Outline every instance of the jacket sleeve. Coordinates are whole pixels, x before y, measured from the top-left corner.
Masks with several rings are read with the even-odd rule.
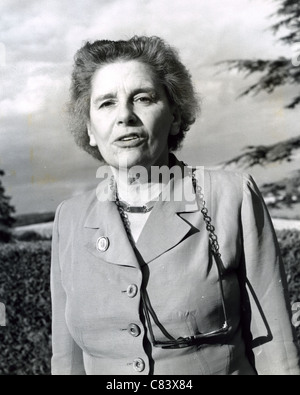
[[[52,348],[53,352],[51,364],[52,375],[85,375],[82,351],[72,338],[67,327],[65,316],[66,294],[62,285],[61,276],[61,270],[59,256],[59,215],[63,202],[57,209],[54,223],[52,245],[51,272],[51,287],[52,309]]]
[[[254,365],[259,375],[300,375],[299,365],[298,348],[296,344],[294,329],[291,323],[290,304],[288,295],[286,278],[278,244],[270,216],[262,197],[253,179],[249,175],[244,175],[244,184],[242,208],[242,220],[244,255],[243,271],[245,288],[244,311],[249,330],[248,343]]]

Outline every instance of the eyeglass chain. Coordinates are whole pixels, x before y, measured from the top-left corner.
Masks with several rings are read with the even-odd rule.
[[[220,278],[220,287],[222,298],[222,303],[224,314],[224,323],[222,327],[224,330],[228,329],[228,319],[226,311],[223,286],[221,281],[222,273],[221,267],[222,263],[219,245],[217,236],[215,232],[215,227],[211,223],[212,219],[208,214],[208,210],[206,207],[206,203],[204,199],[204,195],[201,187],[195,175],[195,168],[190,173],[192,180],[193,186],[196,196],[198,196],[202,207],[201,211],[209,236],[209,243],[216,262],[217,268]],[[117,187],[114,177],[111,177],[110,187],[114,194],[114,199],[116,204],[130,242],[135,249],[135,244],[131,233],[130,224],[128,216],[120,202],[118,194]],[[142,292],[142,299],[150,333],[153,340],[154,336],[149,315],[149,310],[152,316],[155,320],[156,316],[152,308],[146,291]],[[167,338],[174,340],[174,339],[156,319],[156,323]]]
[[[198,197],[202,206],[201,211],[207,230],[209,234],[209,240],[212,252],[216,256],[220,257],[221,255],[219,251],[220,250],[217,236],[215,232],[215,227],[211,224],[212,218],[208,215],[208,211],[204,197],[203,191],[195,175],[195,168],[190,173],[192,180],[195,193]],[[134,241],[132,237],[129,218],[122,205],[119,198],[117,187],[114,177],[112,175],[110,183],[110,188],[114,194],[114,199],[116,204],[130,242],[134,246]]]
[[[113,198],[116,204],[122,221],[127,234],[129,240],[133,247],[134,245],[134,241],[131,233],[130,222],[128,216],[120,202],[117,187],[114,176],[112,176],[110,180],[110,189],[112,190],[114,195]]]

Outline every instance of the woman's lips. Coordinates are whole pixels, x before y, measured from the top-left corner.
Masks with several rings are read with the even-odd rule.
[[[121,148],[127,148],[136,147],[144,143],[146,139],[145,137],[140,136],[132,134],[133,135],[128,135],[121,138],[115,141],[114,144]]]

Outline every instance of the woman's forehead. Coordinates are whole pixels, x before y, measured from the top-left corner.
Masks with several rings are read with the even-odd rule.
[[[92,91],[106,95],[123,88],[126,90],[131,90],[142,89],[149,90],[153,89],[156,90],[162,88],[155,74],[150,66],[140,61],[134,60],[129,61],[120,61],[103,65],[95,73],[92,80]]]

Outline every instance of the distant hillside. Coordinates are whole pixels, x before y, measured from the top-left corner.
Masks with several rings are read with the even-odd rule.
[[[53,222],[46,222],[44,223],[38,223],[24,226],[16,227],[13,233],[15,237],[19,240],[25,241],[44,240],[50,240],[52,237],[53,226]],[[276,231],[279,232],[284,230],[287,231],[293,231],[300,232],[300,220],[293,220],[287,219],[273,218],[272,220]]]
[[[35,224],[39,224],[48,222],[52,222],[54,219],[55,213],[53,212],[48,212],[44,213],[37,213],[25,214],[19,215],[15,217],[16,221],[14,225],[15,227],[26,226]]]
[[[278,208],[269,207],[269,211],[272,217],[275,218],[279,218],[295,220],[300,220],[300,204],[298,203],[299,204],[295,204],[290,207],[286,207]]]

